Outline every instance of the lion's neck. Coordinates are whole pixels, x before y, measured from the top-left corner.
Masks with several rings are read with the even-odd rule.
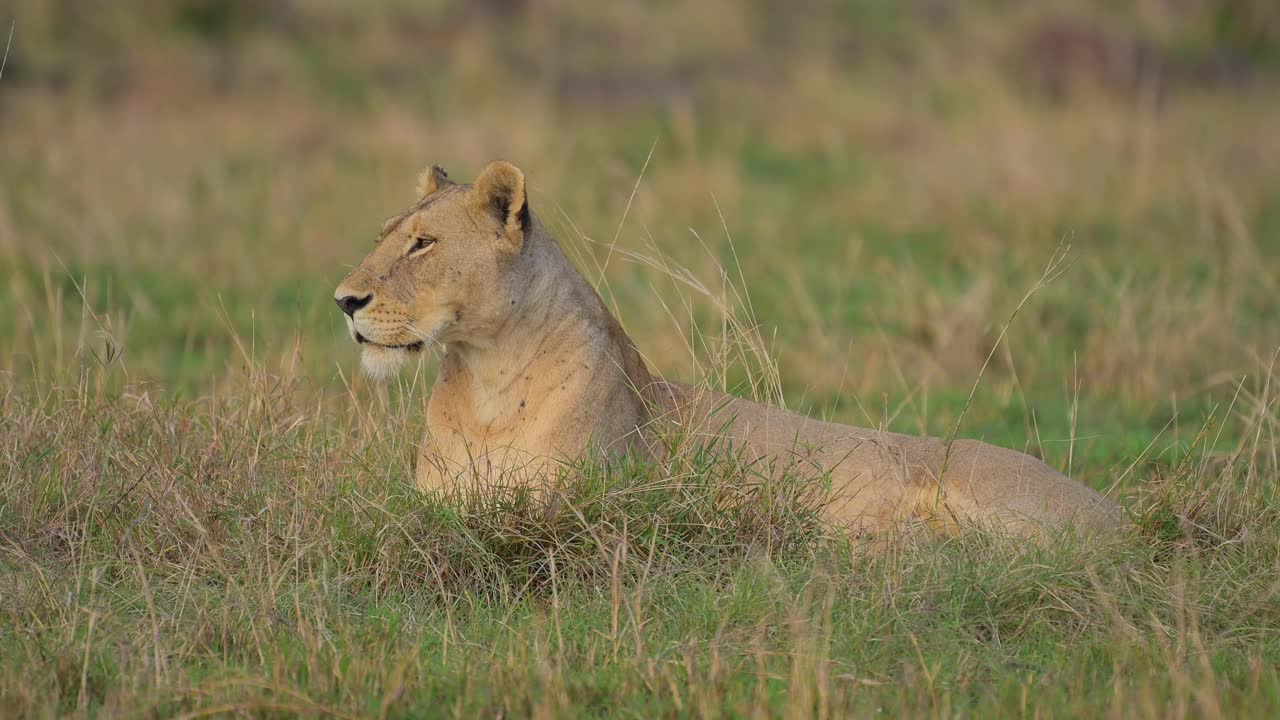
[[[448,344],[441,376],[451,381],[455,379],[467,390],[478,415],[489,415],[488,406],[496,405],[509,406],[505,398],[527,395],[526,389],[534,378],[529,377],[528,369],[547,361],[555,363],[564,360],[582,341],[586,324],[572,314],[563,314],[570,310],[563,297],[564,291],[560,288],[545,288],[537,294],[546,302],[541,306],[535,303],[519,302],[509,318],[489,337]]]
[[[592,363],[587,356],[607,355],[607,362],[623,367],[632,388],[648,386],[649,374],[635,348],[594,290],[581,276],[550,237],[540,233],[531,239],[529,263],[509,314],[487,336],[450,343],[435,392],[450,392],[459,412],[469,415],[473,421],[485,426],[502,426],[504,419],[516,420],[527,404],[568,389],[568,383],[550,375]]]

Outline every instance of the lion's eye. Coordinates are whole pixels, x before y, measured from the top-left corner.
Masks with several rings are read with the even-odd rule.
[[[418,236],[409,250],[410,254],[427,249],[429,247],[435,244],[437,240],[431,236],[424,235],[422,236]]]

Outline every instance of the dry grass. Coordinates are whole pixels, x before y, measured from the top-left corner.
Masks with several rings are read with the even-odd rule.
[[[1098,545],[1021,549],[977,534],[948,540],[908,534],[871,553],[845,540],[814,535],[808,484],[768,484],[731,458],[684,454],[667,467],[583,468],[562,485],[556,512],[526,493],[499,490],[459,505],[420,496],[411,488],[408,462],[417,412],[412,398],[388,397],[374,424],[360,412],[338,413],[303,389],[257,367],[219,397],[183,402],[140,388],[97,399],[97,378],[34,397],[6,384],[0,440],[1,641],[10,660],[0,665],[0,692],[15,715],[67,714],[417,715],[430,707],[443,714],[589,714],[622,707],[635,714],[837,713],[974,714],[1026,712],[1168,716],[1268,712],[1280,681],[1271,662],[1278,624],[1275,549],[1280,536],[1274,460],[1254,441],[1221,460],[1200,452],[1213,430],[1206,428],[1184,462],[1139,488],[1134,534]],[[1270,409],[1256,427],[1276,425]]]

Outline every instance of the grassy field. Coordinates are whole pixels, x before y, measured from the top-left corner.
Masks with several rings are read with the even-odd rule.
[[[1264,0],[1041,4],[806,0],[800,3],[395,2],[132,0],[85,11],[73,2],[18,0],[0,11],[0,44],[14,27],[0,82],[0,716],[352,716],[1260,717],[1280,715],[1280,122],[1280,16]],[[1122,502],[1136,523],[1124,536],[1027,548],[977,533],[947,539],[909,531],[875,550],[819,532],[802,485],[755,481],[727,458],[697,457],[610,471],[584,466],[569,491],[571,513],[548,516],[519,494],[449,505],[412,490],[412,462],[433,362],[384,387],[367,383],[331,299],[334,286],[370,246],[383,219],[407,206],[418,171],[435,161],[465,181],[496,156],[518,163],[531,181],[531,205],[606,298],[655,370],[851,424],[982,439],[1029,452]]]

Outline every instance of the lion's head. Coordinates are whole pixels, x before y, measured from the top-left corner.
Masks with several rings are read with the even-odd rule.
[[[344,313],[351,336],[363,348],[362,366],[367,374],[380,378],[390,376],[412,355],[429,344],[478,341],[493,334],[507,316],[525,279],[516,271],[532,227],[522,171],[505,161],[493,161],[470,186],[451,182],[442,168],[432,165],[422,174],[418,186],[419,201],[384,224],[374,248],[347,276],[335,291],[335,301]]]

